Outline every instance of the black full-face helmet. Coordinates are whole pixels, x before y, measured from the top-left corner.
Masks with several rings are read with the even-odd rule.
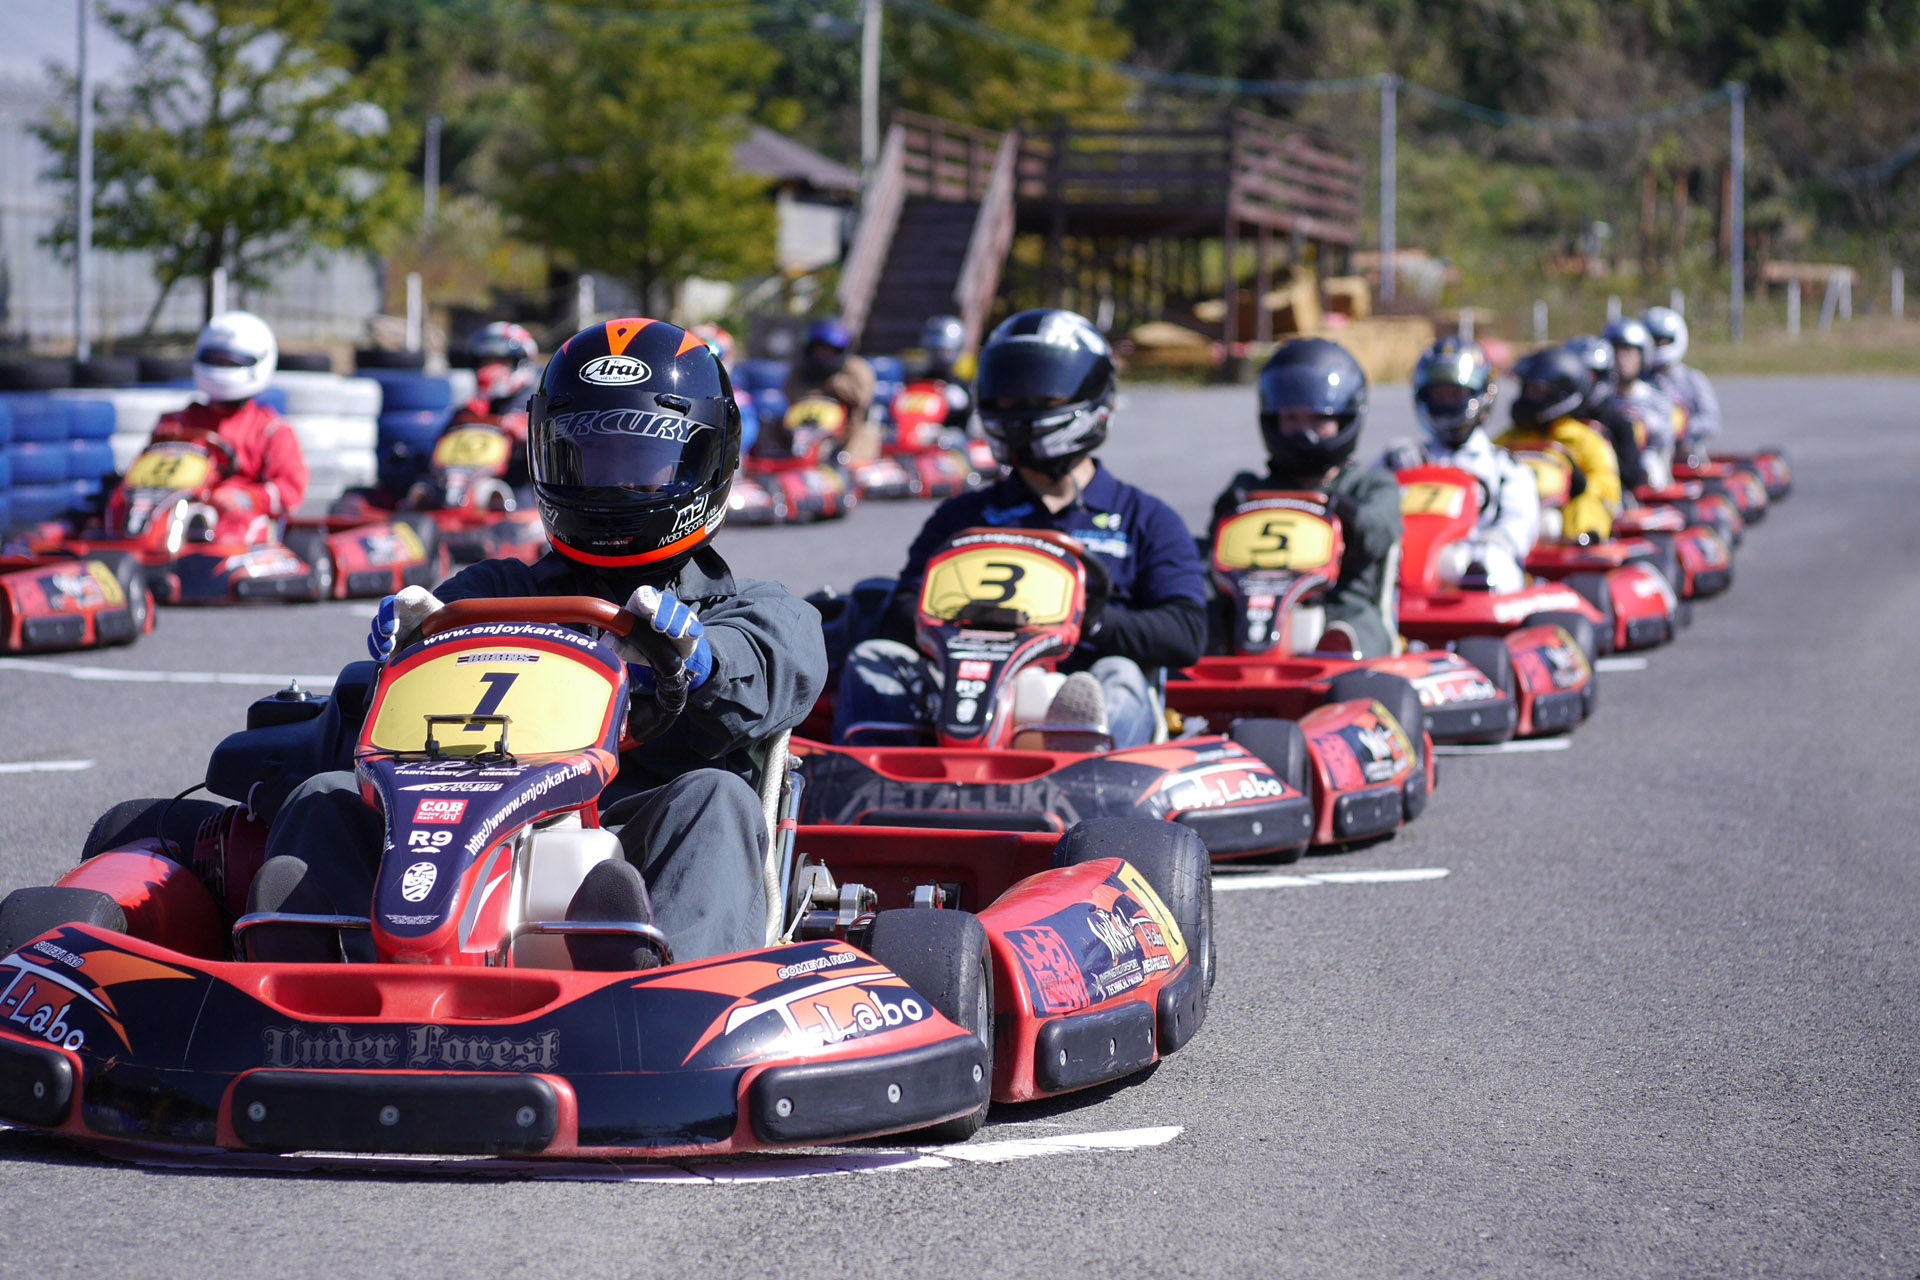
[[[1591,382],[1579,412],[1581,416],[1591,416],[1613,395],[1617,364],[1613,346],[1603,338],[1593,335],[1582,335],[1568,340],[1563,345],[1581,359],[1591,376]]]
[[[665,581],[712,535],[726,514],[726,494],[740,457],[741,420],[728,375],[708,345],[672,324],[643,318],[611,320],[573,335],[550,360],[529,406],[529,465],[541,516],[556,552],[597,569],[632,572]]]
[[[1355,358],[1341,346],[1321,338],[1289,340],[1274,351],[1259,375],[1260,429],[1277,475],[1313,475],[1344,464],[1353,454],[1364,426],[1368,385],[1366,375]],[[1329,437],[1283,428],[1289,412],[1334,419],[1339,429]]]
[[[1535,352],[1521,359],[1513,370],[1521,386],[1511,410],[1513,424],[1522,428],[1544,427],[1577,411],[1585,401],[1593,378],[1581,356],[1562,345]]]
[[[1452,335],[1442,338],[1420,356],[1412,378],[1417,418],[1430,438],[1445,449],[1458,448],[1489,417],[1499,390],[1491,363],[1482,348],[1475,342]]]
[[[1116,371],[1106,338],[1084,317],[1066,310],[1041,309],[1018,313],[995,328],[980,351],[975,393],[981,425],[997,461],[1003,465],[1028,468],[1058,479],[1105,442],[1116,389]]]

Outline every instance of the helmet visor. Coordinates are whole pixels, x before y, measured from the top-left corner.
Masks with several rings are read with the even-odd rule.
[[[724,431],[719,427],[666,406],[636,407],[630,403],[595,405],[583,397],[571,397],[558,412],[549,405],[541,406],[544,422],[540,430],[529,432],[530,468],[536,482],[586,490],[605,490],[609,499],[622,492],[670,496],[717,483],[723,464]],[[715,408],[713,402],[699,401],[695,407]]]
[[[1262,411],[1282,416],[1289,410],[1302,410],[1321,417],[1340,417],[1352,411],[1352,401],[1360,386],[1345,371],[1312,364],[1289,364],[1269,367],[1260,374],[1259,388]]]
[[[981,413],[1025,417],[1041,416],[1091,398],[1101,390],[1095,382],[1106,357],[1093,351],[1044,342],[1016,340],[990,344],[980,357],[976,386]]]
[[[194,359],[196,363],[216,368],[251,368],[259,362],[262,353],[247,351],[221,344],[210,343],[201,346],[196,352]]]

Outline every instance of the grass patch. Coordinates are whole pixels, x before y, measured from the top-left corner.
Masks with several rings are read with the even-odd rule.
[[[1920,374],[1920,322],[1873,318],[1836,325],[1831,333],[1822,334],[1810,326],[1796,341],[1781,330],[1768,329],[1751,336],[1740,346],[1724,342],[1694,342],[1687,360],[1711,375]]]

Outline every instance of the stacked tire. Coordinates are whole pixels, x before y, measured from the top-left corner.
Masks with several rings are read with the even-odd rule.
[[[380,487],[392,493],[404,493],[426,472],[435,442],[457,407],[473,396],[474,374],[462,369],[439,377],[422,373],[419,353],[366,350],[358,353],[357,368],[362,377],[377,384],[381,393],[377,424],[377,479]]]
[[[309,489],[297,515],[322,515],[348,489],[374,485],[377,474],[378,421],[383,398],[382,384],[366,377],[346,377],[316,368],[283,369],[275,375],[272,390],[285,397],[285,416],[298,436],[309,471]]]
[[[116,471],[111,439],[115,423],[111,406],[76,397],[58,384],[72,384],[74,368],[65,362],[29,362],[0,367],[0,529],[52,520],[90,508],[98,501],[104,479]]]

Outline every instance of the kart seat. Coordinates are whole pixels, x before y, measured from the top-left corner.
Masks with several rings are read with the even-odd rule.
[[[205,782],[209,791],[247,805],[255,818],[270,822],[291,790],[316,773],[352,768],[352,746],[357,739],[379,669],[376,663],[362,660],[343,667],[330,696],[296,704],[273,698],[261,699],[254,708],[268,708],[266,715],[250,709],[248,729],[229,735],[214,750],[208,764]],[[291,717],[287,713],[290,705],[301,709]]]

